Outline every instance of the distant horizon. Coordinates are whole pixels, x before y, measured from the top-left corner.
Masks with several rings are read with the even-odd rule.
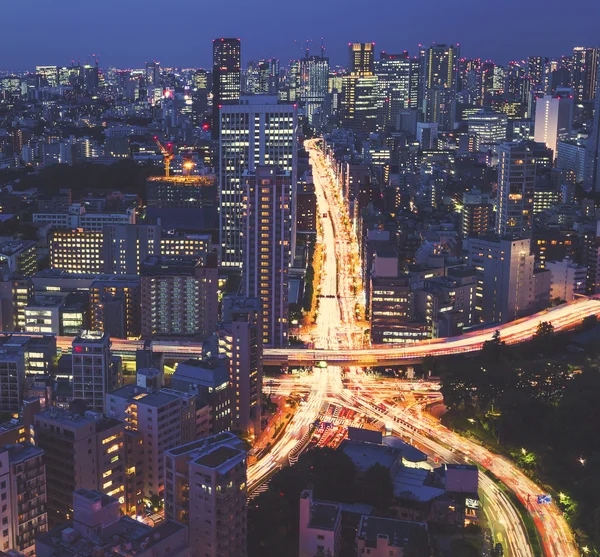
[[[175,63],[163,63],[162,59],[149,57],[139,64],[135,65],[129,64],[121,65],[113,63],[103,63],[103,59],[101,54],[96,53],[96,59],[91,56],[70,59],[66,62],[44,61],[37,62],[30,67],[8,67],[0,66],[0,72],[34,72],[37,66],[47,66],[68,67],[72,65],[94,64],[97,57],[100,69],[114,68],[120,70],[143,70],[147,62],[159,62],[161,69],[168,68],[175,68],[183,70],[192,69],[203,69],[212,71],[212,59],[208,64],[190,65]],[[406,47],[396,48],[376,48],[376,59],[380,59],[380,52],[397,53],[408,51],[410,57],[418,56],[419,46],[429,46],[435,44],[458,44],[460,48],[460,57],[493,62],[503,66],[513,61],[526,61],[529,56],[539,56],[546,57],[551,60],[556,60],[564,56],[572,55],[574,47],[600,47],[600,45],[584,44],[576,43],[565,51],[553,54],[541,53],[537,52],[520,57],[514,57],[501,60],[463,52],[463,45],[459,43],[444,43],[439,41],[430,43],[420,43],[412,50]],[[298,57],[285,59],[274,54],[269,56],[248,57],[244,55],[244,40],[241,39],[242,49],[242,71],[246,68],[247,62],[273,58],[279,59],[282,67],[287,67],[292,60],[297,60],[303,57],[304,51]],[[330,67],[346,67],[346,60],[333,60],[326,47],[324,56],[330,59]],[[309,55],[321,55],[320,47],[310,49]],[[371,41],[352,41],[356,42],[373,42]]]
[[[275,0],[254,0],[250,6],[241,0],[201,5],[192,0],[175,0],[167,6],[157,0],[103,0],[101,11],[95,5],[73,0],[32,0],[24,10],[21,3],[6,3],[3,7],[3,44],[12,46],[0,51],[0,71],[33,71],[36,65],[69,66],[72,60],[91,60],[94,53],[98,55],[101,67],[142,69],[147,61],[157,60],[165,67],[210,69],[212,62],[212,40],[219,37],[240,37],[242,41],[242,58],[244,67],[249,60],[277,57],[284,65],[303,56],[306,38],[311,39],[311,53],[318,54],[322,36],[332,66],[345,65],[347,42],[375,41],[377,51],[400,52],[407,49],[411,56],[418,54],[418,44],[447,43],[461,44],[461,56],[491,60],[502,64],[536,55],[554,58],[570,53],[575,46],[600,46],[600,33],[596,27],[600,17],[600,1],[583,0],[575,7],[558,0],[548,0],[542,5],[514,0],[507,0],[495,10],[475,0],[462,0],[452,7],[441,0],[430,0],[426,8],[415,4],[392,5],[381,0],[309,0],[290,6]]]

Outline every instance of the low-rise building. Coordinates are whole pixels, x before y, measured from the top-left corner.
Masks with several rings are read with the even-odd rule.
[[[36,545],[36,557],[79,557],[83,556],[128,557],[192,557],[200,554],[190,552],[188,545],[188,529],[184,525],[168,520],[155,527],[151,527],[131,518],[120,516],[119,503],[116,499],[93,490],[80,489],[74,495],[75,514],[73,520],[62,524],[37,538]]]
[[[427,531],[427,526],[425,523],[413,522],[368,516],[362,516],[356,535],[356,553],[357,557],[361,557],[367,554],[373,557],[403,557],[405,548],[407,547],[410,537],[415,529],[422,529]],[[430,552],[422,553],[422,557],[429,557]]]
[[[338,557],[341,548],[342,512],[342,507],[338,504],[314,500],[312,490],[304,490],[300,496],[299,548],[299,557],[313,557],[317,555],[330,555],[334,557]]]

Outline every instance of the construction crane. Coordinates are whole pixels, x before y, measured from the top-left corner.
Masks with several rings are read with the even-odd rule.
[[[172,143],[168,143],[164,147],[155,135],[154,140],[159,148],[163,156],[165,168],[165,174],[167,178],[170,176],[170,163],[174,158],[173,151],[173,147]]]

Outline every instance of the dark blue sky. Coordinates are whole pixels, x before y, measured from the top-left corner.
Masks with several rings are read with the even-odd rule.
[[[7,0],[2,2],[1,21],[0,69],[31,69],[37,64],[68,64],[69,60],[99,54],[101,66],[141,67],[146,60],[157,59],[164,65],[191,67],[209,66],[211,59],[211,40],[221,36],[239,36],[242,40],[243,60],[274,56],[286,61],[301,54],[306,38],[312,38],[316,54],[322,36],[333,64],[346,62],[347,42],[352,41],[376,41],[378,50],[397,51],[405,49],[415,55],[418,43],[445,42],[460,42],[463,55],[505,62],[535,54],[557,56],[576,45],[591,46],[600,45],[600,0],[454,0],[303,0],[296,2],[284,0],[67,0]]]

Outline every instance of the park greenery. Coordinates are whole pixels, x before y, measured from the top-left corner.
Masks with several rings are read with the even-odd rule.
[[[440,376],[447,413],[443,419],[448,426],[479,439],[493,450],[511,457],[529,476],[545,486],[574,529],[580,547],[585,547],[591,552],[600,547],[600,502],[597,496],[600,491],[600,436],[600,349],[597,342],[598,334],[594,319],[588,319],[580,331],[557,335],[550,323],[541,323],[531,342],[517,346],[507,346],[498,331],[477,355],[446,358],[427,363],[433,373]],[[590,343],[583,345],[578,340],[584,336]]]

